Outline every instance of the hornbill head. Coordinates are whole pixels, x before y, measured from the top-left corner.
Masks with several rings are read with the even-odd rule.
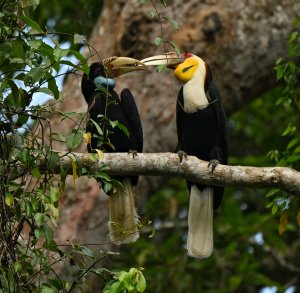
[[[169,52],[161,55],[152,56],[145,59],[141,60],[142,63],[147,66],[156,65],[165,65],[169,68],[174,70],[174,74],[175,78],[179,80],[180,82],[185,83],[194,78],[201,78],[205,83],[205,87],[211,80],[211,73],[209,68],[207,64],[199,57],[190,53],[179,54],[175,52]]]
[[[84,74],[82,80],[81,86],[83,94],[85,98],[88,103],[90,102],[90,98],[97,88],[106,88],[111,89],[115,87],[115,82],[113,78],[130,72],[146,69],[146,66],[138,60],[132,58],[126,57],[120,57],[114,56],[102,60],[102,62],[96,62],[91,64],[90,67],[89,75]]]

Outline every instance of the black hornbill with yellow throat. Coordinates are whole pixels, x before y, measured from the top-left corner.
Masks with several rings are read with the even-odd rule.
[[[92,133],[91,142],[88,146],[88,152],[94,152],[98,149],[108,152],[128,152],[133,151],[142,152],[143,148],[143,134],[142,127],[138,111],[133,97],[129,89],[122,89],[120,96],[114,91],[115,82],[113,78],[132,71],[141,70],[145,68],[138,60],[125,57],[111,57],[95,63],[91,64],[90,68],[89,75],[84,74],[82,80],[81,86],[82,92],[88,105],[89,119],[87,124],[86,131]],[[113,242],[117,244],[134,242],[139,236],[138,228],[139,220],[135,206],[133,188],[138,182],[138,176],[113,176],[113,178],[121,182],[124,188],[113,188],[109,193],[109,212],[110,218],[109,225],[110,237]],[[102,132],[101,137],[98,132],[99,126]],[[123,125],[127,128],[128,132],[124,131]]]
[[[177,150],[182,154],[192,155],[204,160],[209,161],[209,166],[213,172],[218,163],[227,164],[228,151],[227,147],[226,128],[226,121],[221,98],[217,89],[212,81],[212,74],[208,65],[199,57],[190,53],[178,54],[174,52],[164,54],[150,57],[140,61],[146,65],[165,65],[174,70],[174,77],[183,84],[178,93],[176,112],[176,117],[178,140]],[[198,258],[204,258],[211,255],[213,248],[213,209],[218,208],[222,199],[224,187],[204,185],[187,181],[188,188],[190,193],[188,224],[188,232],[187,247],[189,255]]]

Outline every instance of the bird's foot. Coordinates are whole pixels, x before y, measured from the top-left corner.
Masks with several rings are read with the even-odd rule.
[[[177,153],[179,157],[180,161],[180,164],[183,160],[184,159],[188,158],[187,157],[187,153],[181,150],[180,149]]]
[[[128,152],[128,154],[132,154],[134,160],[135,156],[139,155],[138,154],[137,150],[131,150],[131,148]]]
[[[208,165],[209,169],[211,166],[211,172],[212,174],[219,163],[220,165],[220,162],[216,159],[212,159],[214,160],[210,160]]]

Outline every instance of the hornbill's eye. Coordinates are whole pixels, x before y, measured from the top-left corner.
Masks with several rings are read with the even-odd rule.
[[[99,67],[98,69],[95,70],[94,73],[95,76],[100,75],[101,75],[101,71]]]
[[[192,65],[187,67],[186,67],[182,69],[182,73],[188,72],[187,71],[191,68],[195,66],[196,65]]]

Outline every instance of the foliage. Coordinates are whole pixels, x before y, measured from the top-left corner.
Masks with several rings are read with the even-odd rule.
[[[163,23],[167,23],[170,24],[173,29],[178,30],[179,28],[179,24],[173,19],[166,16],[159,10],[158,5],[162,3],[163,7],[167,7],[167,5],[166,1],[162,0],[140,0],[141,5],[150,4],[152,5],[153,10],[150,11],[150,14],[151,18],[156,19],[160,24],[160,29],[161,35],[155,38],[154,40],[154,44],[158,47],[162,45],[163,47],[164,52],[170,51],[166,48],[168,47],[172,50],[174,50],[178,53],[180,53],[180,49],[177,47],[175,43],[165,38],[164,33]],[[162,70],[159,66],[159,71]],[[161,67],[165,69],[165,66]]]
[[[142,271],[135,268],[131,268],[128,272],[126,271],[120,271],[114,272],[114,274],[113,278],[106,286],[103,291],[103,293],[116,293],[137,292],[143,292],[146,288],[146,282],[144,277]]]
[[[283,81],[284,85],[281,97],[276,100],[276,105],[284,110],[294,114],[299,113],[300,105],[300,90],[299,86],[300,74],[300,68],[295,61],[300,57],[300,31],[296,29],[300,21],[300,20],[294,22],[294,30],[289,37],[288,42],[289,48],[288,57],[286,60],[282,58],[278,60],[275,68],[277,73],[277,80]],[[290,166],[299,169],[300,165],[300,161],[299,120],[294,118],[295,119],[289,119],[287,124],[281,135],[288,138],[288,142],[284,149],[270,152],[270,157],[276,162],[278,166]],[[296,116],[292,115],[291,118]]]
[[[103,4],[103,0],[82,0],[78,1],[66,0],[62,1],[58,0],[46,1],[48,0],[39,0],[40,4],[32,13],[32,18],[44,28],[46,26],[50,32],[61,32],[60,34],[56,34],[56,36],[61,43],[67,41],[72,43],[72,37],[75,32],[80,35],[84,35],[87,38],[92,31],[92,29],[102,10]],[[77,48],[84,44],[80,42],[75,44]]]
[[[79,71],[88,73],[89,69],[85,58],[76,50],[62,48],[58,40],[38,23],[30,15],[37,7],[38,1],[17,1],[8,0],[1,2],[0,23],[0,102],[1,113],[0,122],[0,262],[0,292],[71,292],[77,287],[86,288],[88,275],[95,274],[102,280],[112,285],[123,280],[120,276],[115,279],[116,274],[107,270],[96,269],[96,265],[109,256],[107,253],[72,243],[62,246],[55,241],[54,234],[59,213],[59,199],[64,187],[67,171],[60,163],[60,158],[52,148],[53,142],[58,141],[68,146],[74,181],[81,175],[89,175],[71,152],[78,147],[82,140],[84,133],[82,126],[85,115],[78,113],[63,113],[55,107],[63,100],[55,80],[62,65],[68,65],[68,74],[78,74]],[[46,116],[50,114],[55,115],[62,121],[68,118],[75,123],[73,131],[66,135],[53,133]],[[142,272],[131,268],[125,280],[132,278],[132,283],[139,292],[143,292],[145,285]],[[55,99],[51,105],[33,105],[32,99],[42,93]],[[106,166],[96,176],[103,181],[105,190],[112,188],[114,182],[105,172]],[[71,47],[75,47],[77,41],[83,39],[75,34]],[[56,273],[62,269],[66,270],[65,277]],[[78,59],[76,63],[70,61],[69,56]],[[118,123],[112,121],[116,127],[121,127]],[[54,177],[53,173],[60,173]]]
[[[276,66],[277,80],[283,82],[283,89],[281,95],[276,102],[277,107],[290,114],[287,118],[288,123],[283,125],[285,127],[281,131],[281,135],[284,139],[285,143],[280,150],[279,148],[269,151],[268,156],[279,166],[288,166],[299,170],[300,166],[300,126],[299,122],[300,98],[300,89],[299,85],[300,79],[300,68],[296,61],[300,56],[300,32],[298,27],[300,19],[296,19],[293,23],[293,30],[288,39],[288,55],[286,59],[281,58],[277,61]],[[288,218],[292,218],[293,222],[297,221],[298,215],[300,210],[299,199],[276,189],[272,189],[267,195],[269,202],[267,206],[272,212],[273,215],[279,210],[281,214],[279,228],[279,233],[282,234],[287,230],[289,221]]]

